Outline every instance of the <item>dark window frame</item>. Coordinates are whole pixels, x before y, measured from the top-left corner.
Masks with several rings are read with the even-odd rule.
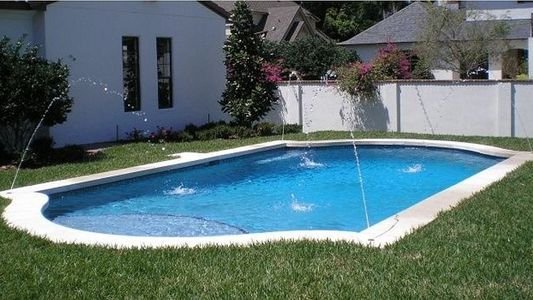
[[[141,111],[140,77],[139,58],[140,58],[139,51],[139,37],[133,36],[122,36],[122,51],[123,73],[123,91],[124,111],[126,112]],[[134,49],[127,49],[131,46]],[[130,46],[129,42],[134,42]]]
[[[158,109],[166,109],[173,108],[173,79],[172,56],[172,38],[168,37],[156,37],[156,42],[157,73],[158,99]],[[168,53],[168,61],[165,62],[164,55]]]

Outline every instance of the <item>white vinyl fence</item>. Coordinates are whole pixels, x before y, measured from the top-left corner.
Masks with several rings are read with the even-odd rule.
[[[304,132],[310,132],[328,130],[377,130],[403,132],[466,135],[530,137],[533,135],[533,81],[392,81],[379,84],[379,100],[367,103],[356,101],[338,91],[336,85],[314,82],[283,83],[279,85],[280,102],[266,119],[271,122],[303,125]]]

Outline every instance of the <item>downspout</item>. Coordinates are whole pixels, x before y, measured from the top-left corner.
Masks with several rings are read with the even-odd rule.
[[[528,40],[528,77],[533,80],[533,13],[531,14],[530,25],[530,34]]]

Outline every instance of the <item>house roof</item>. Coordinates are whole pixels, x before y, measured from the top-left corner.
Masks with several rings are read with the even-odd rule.
[[[285,40],[293,40],[303,28],[307,28],[309,32],[311,32],[317,36],[326,40],[330,40],[327,36],[316,29],[309,23],[318,21],[318,18],[295,2],[291,1],[245,1],[251,11],[264,16],[257,25],[256,31],[265,35],[266,39],[277,42]],[[234,7],[236,1],[211,1],[216,5],[230,14]],[[295,17],[299,14],[304,21],[295,22]]]
[[[390,42],[401,43],[418,42],[421,31],[426,25],[427,14],[426,3],[415,2],[373,26],[355,36],[338,44],[341,45],[353,45],[376,44],[381,44]],[[506,23],[509,27],[509,32],[506,39],[524,39],[530,36],[531,19],[512,19],[510,20],[498,20],[470,21],[464,22],[465,26],[483,26],[484,23]]]
[[[342,42],[338,45],[378,44],[390,42],[400,43],[405,42],[416,42],[421,28],[425,27],[427,12],[424,4],[420,2],[414,2],[392,15],[355,36]]]
[[[218,5],[211,1],[198,1],[198,2],[214,12],[220,16],[221,16],[227,20],[228,19],[229,19],[230,14],[229,12]]]
[[[45,10],[47,5],[52,3],[56,1],[0,1],[0,9],[24,10]]]
[[[266,32],[266,39],[273,41],[282,41],[288,33],[293,23],[293,21],[300,8],[299,6],[295,6],[291,7],[281,7],[271,8],[269,11],[269,16],[266,20],[264,28]]]
[[[271,8],[283,7],[287,7],[298,6],[298,4],[292,1],[246,1],[246,3],[252,12],[257,12],[268,13]],[[229,13],[234,9],[235,1],[211,1]]]

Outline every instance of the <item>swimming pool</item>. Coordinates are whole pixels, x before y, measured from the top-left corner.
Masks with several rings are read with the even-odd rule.
[[[58,224],[78,229],[103,233],[142,236],[207,236],[295,230],[327,230],[360,231],[366,228],[365,215],[352,145],[325,147],[282,148],[246,155],[236,158],[213,161],[200,165],[88,188],[50,195],[49,204],[44,213],[47,218]],[[370,224],[375,224],[450,186],[503,160],[502,158],[454,149],[402,146],[358,146]]]
[[[531,158],[531,154],[482,145],[442,141],[391,139],[373,140],[344,140],[307,142],[277,141],[208,153],[182,153],[173,160],[37,185],[1,192],[2,196],[13,199],[2,215],[9,225],[57,242],[105,245],[115,247],[203,246],[210,245],[248,244],[287,239],[320,239],[349,241],[376,246],[380,246],[394,242],[414,229],[433,220],[439,212],[457,205],[460,201],[496,181]],[[371,226],[366,229],[352,146],[352,142],[358,145]]]

